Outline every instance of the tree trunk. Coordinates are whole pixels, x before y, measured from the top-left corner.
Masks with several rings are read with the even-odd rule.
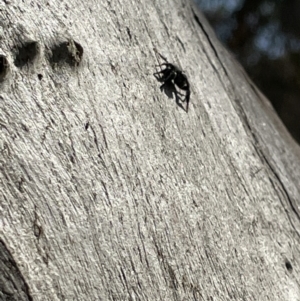
[[[184,0],[148,1],[99,1],[8,1],[1,3],[0,96],[0,165],[1,171],[0,202],[0,300],[281,300],[300,300],[299,281],[300,215],[299,211],[300,189],[299,149],[278,119],[270,104],[247,77],[232,57],[220,44],[203,17],[193,5]],[[160,70],[154,66],[164,61],[158,53],[184,70],[190,84],[191,94],[188,114],[175,101],[175,89],[182,94],[187,93],[169,80],[172,89],[161,89],[153,73]]]

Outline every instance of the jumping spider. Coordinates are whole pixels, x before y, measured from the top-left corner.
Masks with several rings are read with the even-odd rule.
[[[174,92],[177,104],[184,110],[188,113],[188,109],[190,97],[190,86],[186,75],[176,66],[168,62],[167,59],[160,54],[156,50],[156,53],[166,62],[156,66],[161,68],[161,71],[156,72],[153,74],[158,81],[163,83],[160,88],[161,90],[170,89]],[[180,89],[185,91],[184,94],[177,91],[176,86]],[[184,108],[180,102],[186,102],[186,108]],[[180,96],[185,96],[182,100]],[[163,65],[166,68],[162,69]]]

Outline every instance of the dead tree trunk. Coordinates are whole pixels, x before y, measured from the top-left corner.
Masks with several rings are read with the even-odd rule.
[[[281,124],[269,103],[246,76],[240,67],[216,39],[203,17],[193,5],[184,0],[148,1],[114,0],[108,1],[18,1],[12,0],[1,3],[0,112],[0,210],[0,300],[153,300],[300,300],[299,283],[300,216],[299,211],[300,189],[299,149]],[[185,112],[175,100],[175,90],[184,95],[187,90],[181,90],[168,79],[168,89],[159,90],[160,84],[153,75],[158,60],[154,48],[171,63],[183,69],[190,84],[191,93],[189,111]]]

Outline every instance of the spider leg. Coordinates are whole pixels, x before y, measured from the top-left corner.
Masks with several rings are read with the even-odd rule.
[[[166,85],[166,83],[164,83],[160,86],[160,90],[163,91],[165,89]]]
[[[182,102],[186,102],[186,112],[188,112],[189,103],[190,97],[190,87],[188,81],[185,86],[179,88],[184,91],[186,92],[184,93],[180,93],[178,92],[179,95],[184,96],[184,99],[183,97]]]
[[[159,65],[155,65],[156,68],[160,67],[158,68],[162,69],[154,74],[165,73],[165,70],[167,70],[167,68],[163,69],[161,68],[164,66],[168,66],[168,64],[167,63],[163,63]]]
[[[177,93],[181,96],[185,96],[186,94],[178,92]],[[185,101],[184,99],[183,102]]]
[[[158,72],[153,73],[154,76],[162,73],[162,71],[158,71]]]
[[[158,71],[158,72],[153,73],[153,75],[158,81],[162,81],[163,77],[163,72],[162,71]]]
[[[153,74],[158,81],[164,81],[165,83],[169,82],[173,80],[175,75],[177,75],[172,72],[170,72],[170,74],[165,77],[166,74],[165,69],[164,70],[157,72],[156,72]]]
[[[176,100],[177,104],[181,107],[187,112],[188,112],[189,103],[190,97],[190,91],[188,90],[187,89],[186,93],[181,93],[176,90]],[[180,99],[181,103],[187,102],[186,103],[186,108],[184,109],[182,105],[178,103]],[[181,97],[178,96],[184,96],[183,100]]]
[[[175,92],[175,100],[177,105],[182,109],[187,112],[185,108],[183,106],[181,102],[181,100],[179,96],[177,95],[180,94],[175,88],[174,94]]]
[[[169,64],[165,63],[161,63],[163,64],[155,65],[157,67],[167,66]]]
[[[190,90],[187,90],[185,101],[186,101],[186,112],[188,112],[189,103],[190,97]]]
[[[154,50],[156,54],[157,55],[158,55],[166,62],[168,62],[166,58],[159,53],[155,47]]]
[[[167,69],[168,68],[162,69],[162,66],[166,66],[169,64],[164,63],[163,64],[157,65],[155,65],[156,68],[159,67],[161,68],[161,70],[157,72],[156,72],[153,74],[165,73],[165,72]]]

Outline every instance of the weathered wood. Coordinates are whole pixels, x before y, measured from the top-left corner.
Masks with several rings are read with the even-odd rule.
[[[241,68],[220,44],[202,16],[193,5],[181,0],[151,1],[64,1],[52,0],[35,2],[6,1],[1,4],[0,14],[2,23],[0,61],[0,176],[0,267],[3,275],[7,275],[7,261],[12,262],[11,275],[0,277],[0,292],[6,300],[137,300],[299,300],[299,220],[300,178],[299,149],[284,128],[268,102],[247,77]],[[188,115],[174,101],[158,89],[160,85],[153,75],[157,61],[154,48],[171,62],[184,69],[191,86],[191,99]]]

